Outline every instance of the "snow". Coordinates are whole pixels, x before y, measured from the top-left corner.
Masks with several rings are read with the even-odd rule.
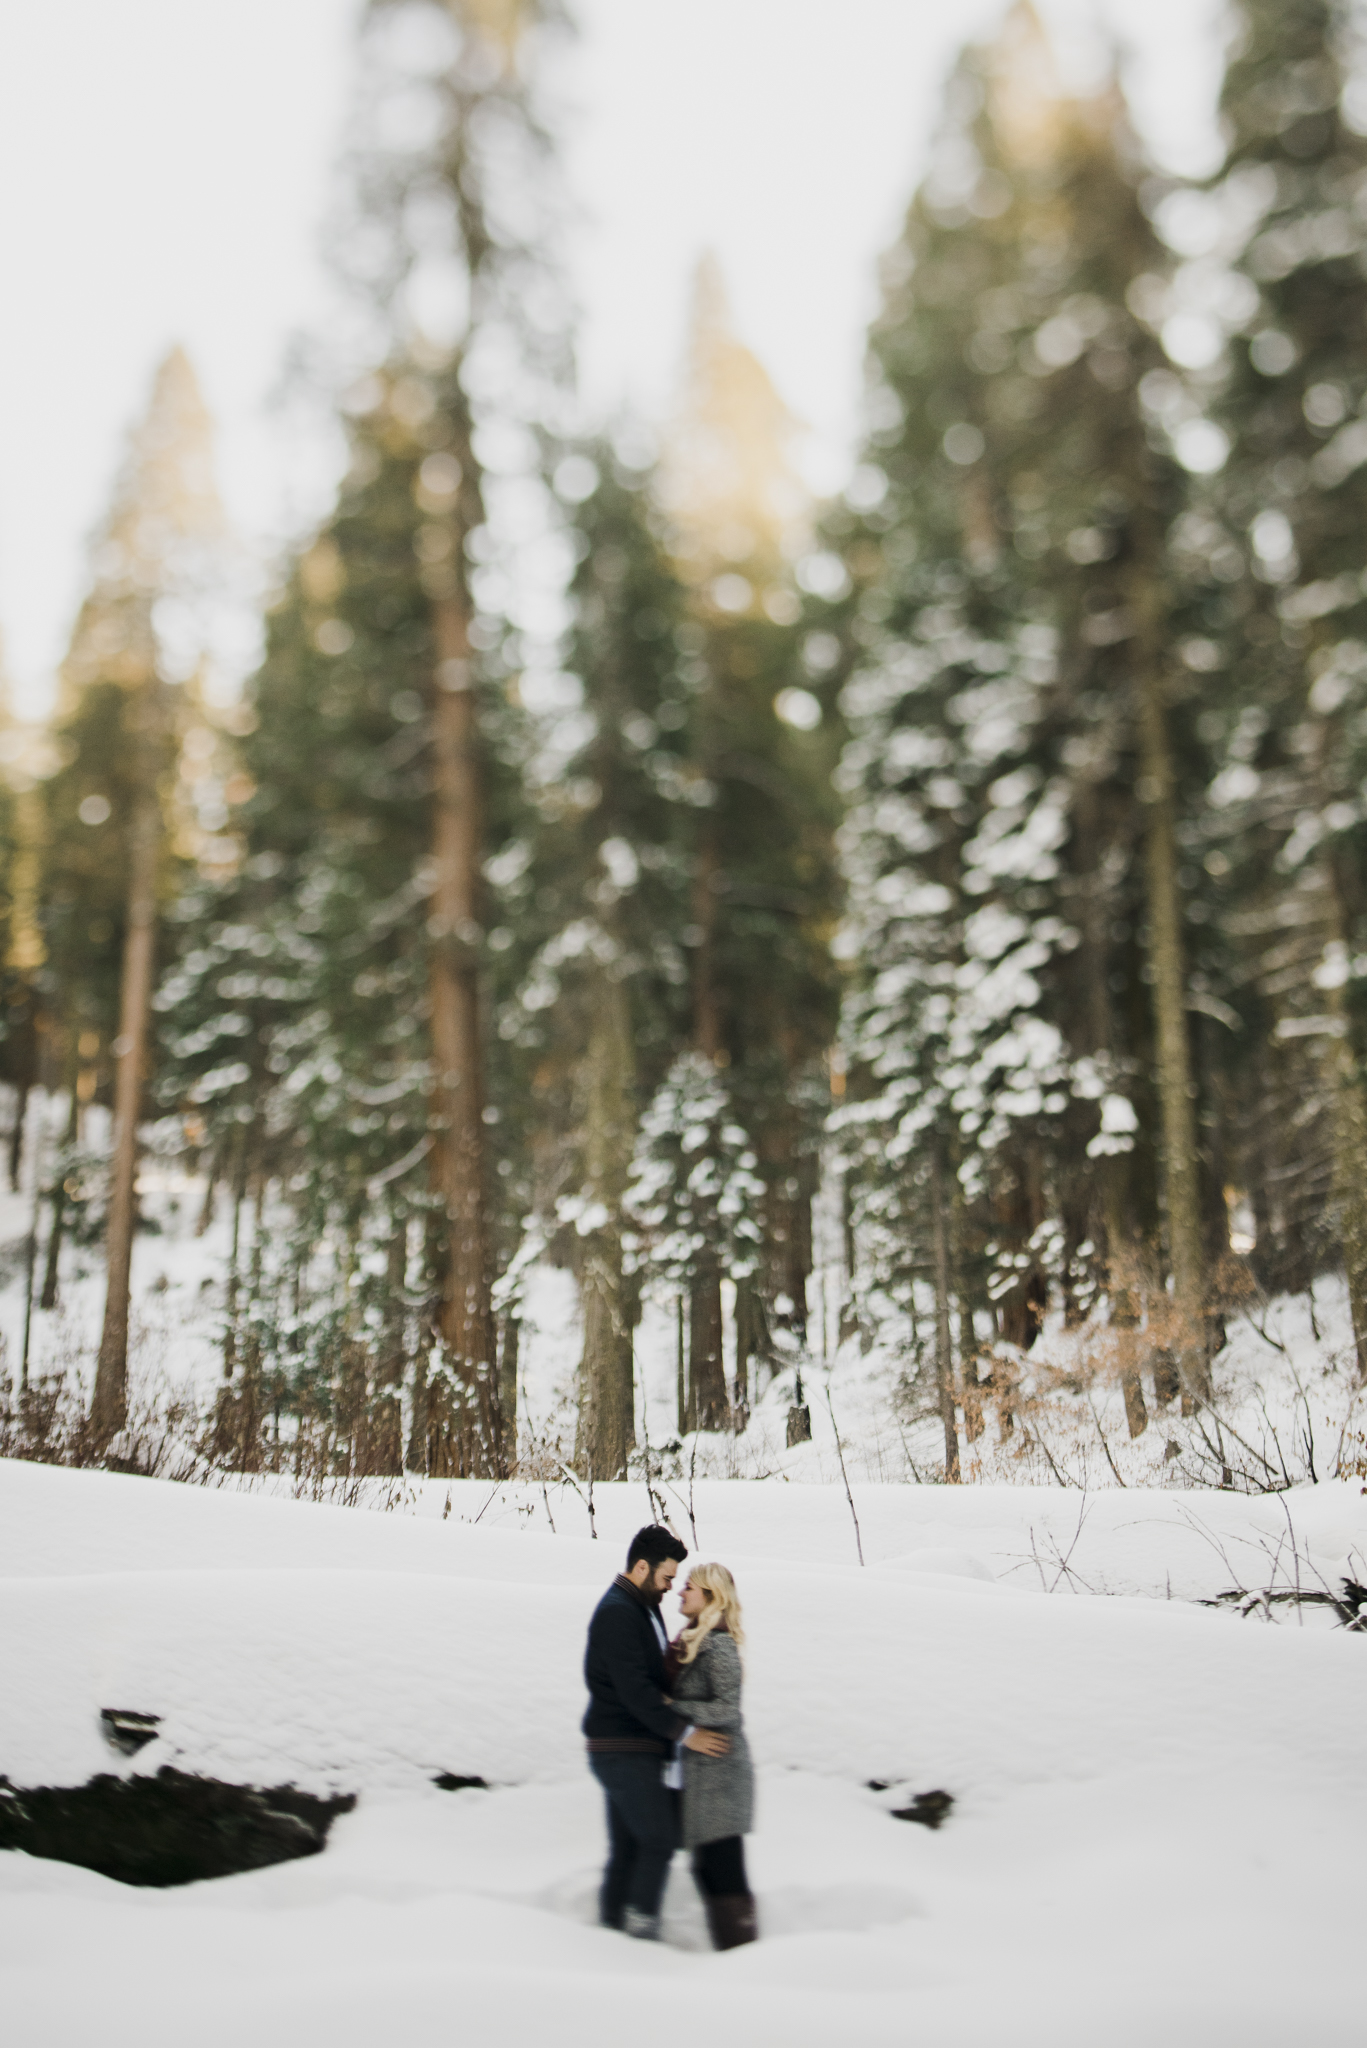
[[[29,2048],[64,2048],[95,2031],[109,2044],[354,2043],[448,2031],[501,2044],[736,2043],[990,2043],[1247,2044],[1360,2040],[1360,1846],[1367,1821],[1367,1641],[1328,1627],[1271,1627],[1192,1604],[1229,1584],[1227,1558],[1326,1578],[1367,1554],[1367,1501],[1358,1482],[1298,1489],[1282,1502],[1209,1494],[854,1485],[867,1566],[857,1564],[849,1505],[840,1486],[700,1481],[691,1495],[700,1548],[733,1566],[746,1604],[749,1726],[760,1769],[759,1825],[749,1848],[765,1937],[753,1949],[710,1955],[682,1859],[670,1884],[664,1945],[644,1948],[591,1924],[603,1824],[578,1737],[582,1628],[649,1505],[644,1484],[596,1489],[592,1539],[585,1503],[561,1487],[551,1535],[538,1487],[425,1486],[388,1514],[99,1473],[0,1462],[0,1768],[16,1782],[78,1783],[95,1770],[180,1768],[359,1793],[321,1857],[167,1893],[139,1892],[58,1864],[0,1855],[0,1993],[9,2037]],[[116,1759],[98,1734],[103,1705],[162,1714],[161,1737],[132,1762]],[[889,1819],[890,1808],[940,1786],[957,1802],[939,1834]],[[439,1770],[486,1777],[492,1789],[443,1794],[430,1781]],[[668,1512],[688,1533],[688,1486],[675,1481]]]
[[[786,1446],[791,1371],[767,1387],[740,1435],[677,1440],[672,1307],[650,1303],[636,1344],[641,1426],[654,1449],[653,1480],[585,1490],[561,1468],[580,1333],[570,1276],[536,1268],[525,1298],[520,1402],[529,1478],[505,1485],[381,1480],[358,1489],[369,1510],[297,1500],[286,1475],[203,1486],[0,1461],[0,1769],[18,1785],[178,1767],[360,1795],[321,1857],[163,1894],[130,1890],[80,1869],[0,1854],[0,2012],[21,2048],[66,2048],[95,2032],[109,2044],[359,2048],[447,2032],[521,2048],[678,2044],[903,2044],[1139,2048],[1359,2041],[1361,1848],[1367,1818],[1367,1644],[1322,1607],[1239,1614],[1198,1604],[1238,1590],[1335,1591],[1345,1575],[1367,1582],[1364,1426],[1341,1282],[1233,1318],[1215,1380],[1241,1485],[1347,1475],[1270,1494],[1202,1491],[1194,1427],[1169,1408],[1130,1441],[1104,1329],[1049,1326],[1018,1369],[1014,1431],[990,1411],[957,1487],[907,1482],[937,1469],[939,1421],[897,1400],[917,1339],[895,1321],[840,1342],[841,1232],[820,1204],[805,1384],[813,1441]],[[764,1935],[755,1948],[714,1956],[681,1858],[658,1950],[593,1925],[603,1820],[578,1733],[583,1625],[635,1527],[658,1514],[738,1574],[749,1626],[747,1711],[760,1773],[759,1827],[749,1846]],[[203,1187],[149,1160],[142,1201],[161,1229],[135,1246],[135,1396],[156,1405],[156,1374],[204,1399],[217,1380],[227,1208],[196,1238]],[[34,1369],[89,1375],[103,1294],[97,1253],[69,1248],[59,1311],[34,1314]],[[162,1715],[158,1739],[130,1762],[103,1742],[102,1706]],[[888,1817],[916,1793],[945,1787],[957,1804],[938,1834]],[[14,1365],[23,1307],[12,1256],[0,1323]],[[0,1238],[27,1231],[28,1200],[0,1193]],[[489,1790],[439,1791],[439,1772],[486,1778]]]

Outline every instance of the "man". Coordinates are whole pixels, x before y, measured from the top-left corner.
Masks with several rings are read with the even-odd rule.
[[[639,1939],[658,1939],[660,1906],[669,1864],[679,1839],[677,1747],[681,1744],[709,1757],[726,1754],[730,1740],[720,1733],[691,1727],[667,1702],[664,1659],[668,1640],[658,1609],[688,1551],[668,1529],[655,1525],[642,1528],[631,1541],[625,1573],[619,1574],[598,1605],[590,1623],[584,1668],[590,1699],[583,1723],[591,1768],[606,1795],[609,1856],[600,1893],[600,1922]]]

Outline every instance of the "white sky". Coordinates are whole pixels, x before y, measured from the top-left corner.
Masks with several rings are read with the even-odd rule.
[[[85,538],[104,505],[127,423],[143,404],[154,365],[173,340],[188,347],[219,425],[220,480],[231,516],[252,546],[269,549],[319,511],[319,451],[289,439],[267,407],[290,335],[323,317],[328,293],[316,246],[344,124],[357,0],[46,0],[0,8],[0,539],[0,630],[16,709],[42,712],[84,580]],[[584,391],[594,407],[663,410],[677,372],[690,270],[704,247],[720,254],[741,335],[762,357],[791,408],[808,426],[807,471],[818,489],[835,486],[848,459],[877,254],[891,238],[923,162],[943,77],[960,44],[1001,19],[1000,0],[571,0],[582,34],[562,90],[570,109],[565,171],[581,215],[572,262],[584,315],[579,350]],[[1099,61],[1098,19],[1121,42],[1139,118],[1166,160],[1209,165],[1219,0],[1039,0],[1066,63],[1083,72]]]

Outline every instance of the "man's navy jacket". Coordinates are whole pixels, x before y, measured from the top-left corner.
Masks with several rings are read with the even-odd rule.
[[[619,1576],[600,1600],[589,1626],[584,1673],[591,1699],[581,1727],[591,1749],[664,1754],[684,1733],[688,1724],[665,1705],[666,1682],[663,1653],[647,1599],[625,1576]]]

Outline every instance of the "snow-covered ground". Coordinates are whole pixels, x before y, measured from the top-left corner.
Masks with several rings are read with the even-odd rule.
[[[678,1441],[671,1305],[649,1305],[637,1339],[639,1479],[589,1490],[565,1470],[579,1339],[574,1286],[565,1272],[533,1272],[525,1301],[519,1420],[526,1476],[507,1485],[377,1480],[359,1489],[372,1512],[295,1500],[287,1478],[224,1479],[206,1487],[0,1461],[0,1772],[17,1784],[78,1784],[97,1771],[186,1770],[360,1795],[321,1857],[167,1893],[130,1890],[82,1870],[0,1853],[0,2015],[19,2048],[70,2048],[94,2032],[112,2048],[318,2041],[344,2048],[447,2031],[500,2044],[759,2043],[1107,2044],[1213,2048],[1361,2039],[1362,1843],[1367,1822],[1367,1644],[1323,1607],[1209,1608],[1221,1595],[1336,1591],[1345,1575],[1367,1583],[1367,1445],[1341,1284],[1240,1314],[1214,1371],[1221,1430],[1166,1408],[1130,1440],[1108,1331],[1050,1327],[1029,1357],[1004,1358],[1011,1426],[990,1397],[959,1488],[935,1484],[939,1424],[918,1411],[914,1331],[838,1336],[843,1281],[834,1252],[813,1278],[804,1380],[814,1439],[787,1447],[791,1372],[764,1389],[743,1432]],[[670,1886],[665,1945],[643,1949],[592,1924],[603,1823],[578,1736],[582,1629],[633,1528],[658,1515],[738,1573],[749,1622],[748,1707],[762,1790],[751,1854],[765,1937],[755,1948],[713,1957],[682,1862]],[[134,1267],[134,1401],[206,1400],[218,1378],[227,1206],[196,1236],[203,1186],[149,1159]],[[68,1246],[59,1310],[33,1315],[32,1370],[89,1378],[104,1293],[98,1253]],[[0,1193],[0,1341],[17,1364],[30,1197]],[[160,1714],[160,1738],[130,1764],[101,1740],[102,1706]],[[910,1795],[940,1787],[957,1801],[940,1834],[889,1817]],[[1193,1486],[1227,1455],[1241,1486],[1324,1479],[1262,1496]],[[490,1790],[439,1791],[441,1772],[487,1779]]]
[[[0,1767],[15,1783],[79,1783],[96,1770],[180,1768],[359,1793],[321,1857],[167,1893],[132,1891],[81,1870],[0,1854],[0,2003],[7,2041],[66,2048],[95,2033],[113,2048],[427,2040],[441,2033],[503,2044],[754,2043],[1117,2044],[1349,2044],[1361,2040],[1362,1843],[1367,1826],[1367,1639],[1325,1627],[1277,1627],[1190,1603],[1270,1570],[1331,1582],[1367,1559],[1367,1501],[1358,1482],[1301,1489],[1279,1502],[1174,1493],[854,1485],[865,1566],[840,1486],[696,1482],[691,1501],[699,1549],[732,1564],[747,1606],[749,1723],[762,1777],[752,1863],[765,1937],[752,1949],[712,1956],[682,1864],[671,1883],[665,1945],[652,1950],[591,1924],[602,1821],[577,1738],[583,1625],[649,1503],[644,1484],[596,1489],[593,1521],[572,1490],[426,1486],[387,1515],[100,1473],[0,1463]],[[103,1706],[162,1714],[161,1737],[130,1764],[114,1758],[98,1734]],[[889,1817],[909,1793],[944,1787],[957,1805],[938,1835]],[[437,1772],[485,1777],[489,1791],[440,1792]],[[689,1535],[686,1481],[665,1504]]]

